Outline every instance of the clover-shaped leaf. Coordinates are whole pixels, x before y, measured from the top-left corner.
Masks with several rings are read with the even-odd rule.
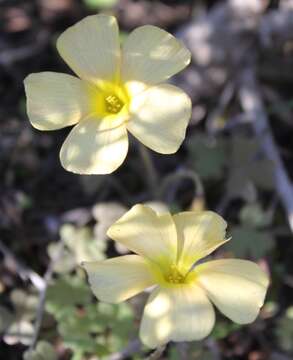
[[[111,331],[104,339],[107,343],[109,347],[112,351],[118,351],[122,348],[126,346],[130,339],[135,336],[135,329],[133,326],[134,319],[134,315],[132,310],[130,306],[126,303],[122,303],[117,305],[99,303],[98,309],[100,318],[107,326]]]
[[[257,231],[257,230],[247,226],[235,226],[231,231],[232,240],[226,245],[226,249],[230,250],[236,257],[245,257],[249,256],[255,259],[259,259],[265,255],[273,248],[274,244],[274,240],[271,233],[267,231]]]
[[[40,340],[37,344],[35,349],[33,350],[28,350],[24,353],[23,358],[25,360],[56,360],[58,359],[57,354],[54,349],[52,345],[46,341]]]
[[[81,279],[76,276],[63,276],[53,282],[48,288],[47,292],[47,296],[46,307],[47,311],[58,317],[58,315],[71,306],[75,306],[81,304],[86,304],[90,302],[91,298],[91,293],[86,283]]]
[[[108,239],[106,234],[109,227],[123,215],[127,212],[127,208],[117,202],[102,202],[97,204],[93,208],[93,215],[97,222],[94,228],[94,233],[97,241],[102,242]],[[115,242],[114,246],[116,250],[120,253],[124,253],[129,252],[127,248],[121,244]]]
[[[15,289],[11,292],[10,297],[14,311],[10,313],[8,312],[1,316],[3,324],[6,329],[5,329],[3,338],[6,343],[12,345],[19,343],[26,345],[30,345],[34,332],[34,327],[31,321],[35,318],[36,310],[39,301],[38,296],[24,292],[24,291],[19,289]]]
[[[195,166],[195,171],[205,180],[213,179],[217,180],[221,178],[224,173],[225,169],[227,165],[227,148],[225,140],[219,139],[211,141],[208,137],[203,134],[198,134],[193,136],[192,136],[188,142],[188,147],[193,166]]]
[[[74,256],[73,256],[71,251],[64,247],[64,246],[65,245],[60,242],[56,242],[58,243],[51,243],[49,244],[47,249],[49,257],[53,260],[54,268],[54,272],[62,274],[71,272],[76,266],[76,261]]]
[[[48,253],[54,263],[54,270],[56,273],[65,274],[75,270],[80,265],[82,261],[90,261],[101,260],[105,257],[104,253],[106,249],[106,242],[102,240],[96,239],[90,228],[84,227],[79,228],[70,224],[66,224],[61,227],[60,232],[61,241],[56,243],[51,243],[48,247]]]
[[[245,225],[249,226],[253,228],[262,228],[271,224],[272,219],[272,215],[270,211],[264,211],[260,205],[260,204],[256,202],[245,205],[241,210],[240,213],[240,219],[242,224]]]
[[[16,289],[11,292],[10,297],[16,312],[17,316],[22,318],[25,319],[30,320],[34,319],[36,310],[39,300],[38,296],[34,294],[29,294],[19,289]]]
[[[64,242],[68,248],[74,255],[76,264],[79,264],[83,261],[89,261],[100,260],[104,259],[104,252],[106,248],[106,242],[95,238],[92,232],[88,227],[76,228],[75,226],[68,224],[62,226],[60,233],[61,238]]]
[[[10,345],[14,345],[18,343],[22,343],[24,345],[30,345],[34,334],[34,328],[31,322],[21,319],[16,319],[9,327],[6,331],[6,332],[3,338],[6,343]]]

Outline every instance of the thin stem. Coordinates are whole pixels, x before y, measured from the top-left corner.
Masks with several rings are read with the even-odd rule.
[[[48,285],[51,280],[53,273],[53,269],[54,267],[52,262],[51,262],[44,276],[44,280],[45,284],[44,288],[40,291],[39,302],[36,316],[34,334],[33,339],[28,350],[31,351],[35,348],[37,342],[41,327],[42,323],[45,305],[46,295],[48,287]]]
[[[158,198],[158,181],[159,177],[157,172],[155,168],[149,151],[143,144],[140,143],[138,144],[140,156],[145,168],[146,172],[144,178],[146,182],[150,192],[154,198]]]
[[[194,183],[195,189],[195,193],[194,197],[204,199],[205,195],[204,192],[204,188],[199,176],[198,177],[197,173],[191,170],[186,169],[182,169],[178,171],[165,177],[162,182],[158,192],[159,192],[160,197],[164,197],[163,196],[167,189],[171,187],[171,184],[175,184],[179,182],[180,180],[185,179],[189,179]]]
[[[145,360],[156,360],[160,359],[161,355],[162,355],[166,348],[166,345],[163,345],[159,347]]]

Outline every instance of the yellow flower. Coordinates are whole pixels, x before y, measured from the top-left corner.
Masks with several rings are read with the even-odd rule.
[[[171,216],[170,212],[159,215],[144,205],[136,205],[109,228],[108,235],[138,255],[128,255],[97,262],[85,262],[83,265],[88,274],[92,290],[99,300],[112,303],[119,303],[137,294],[147,288],[155,285],[145,307],[140,329],[140,336],[143,343],[149,347],[154,348],[169,341],[188,341],[202,339],[210,333],[214,325],[215,315],[211,302],[225,315],[233,321],[240,324],[246,324],[254,321],[263,303],[268,285],[268,277],[257,264],[246,260],[232,259],[215,260],[193,266],[197,261],[208,255],[218,247],[226,242],[225,237],[226,222],[214,212],[207,211],[200,213],[184,212]]]
[[[24,80],[27,99],[27,113],[32,125],[39,130],[55,130],[68,126],[75,125],[61,148],[60,157],[63,168],[73,172],[83,174],[104,174],[111,173],[121,165],[127,155],[128,147],[128,131],[144,144],[155,151],[164,154],[168,154],[176,152],[184,139],[186,129],[191,113],[191,102],[188,96],[180,89],[172,85],[162,83],[188,65],[190,61],[190,52],[177,39],[167,32],[155,26],[143,26],[136,29],[127,37],[120,51],[118,24],[114,17],[105,15],[96,15],[87,17],[62,33],[57,42],[57,48],[61,56],[79,78],[61,73],[45,72],[30,75]]]

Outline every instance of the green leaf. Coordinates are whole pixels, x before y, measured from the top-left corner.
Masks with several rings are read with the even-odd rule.
[[[117,4],[118,0],[84,0],[85,5],[91,9],[93,10],[98,9],[105,9],[114,7]]]
[[[61,227],[60,232],[61,242],[55,243],[51,243],[48,247],[47,251],[51,259],[54,259],[54,271],[57,273],[64,274],[69,273],[80,265],[82,261],[95,261],[104,259],[106,254],[104,254],[107,245],[105,239],[96,239],[90,228],[84,227],[79,228],[70,224],[66,224]]]
[[[32,324],[28,321],[20,319],[18,319],[12,323],[7,329],[3,338],[6,343],[10,345],[14,345],[18,343],[22,343],[24,345],[30,345],[33,337],[34,332],[34,328]]]
[[[2,306],[0,306],[0,333],[4,333],[5,331],[12,322],[13,320],[13,315],[9,310]]]
[[[15,309],[16,317],[28,320],[31,320],[35,318],[36,310],[39,302],[39,298],[37,295],[33,294],[29,294],[19,289],[15,289],[11,292],[10,297],[12,302]]]
[[[94,304],[88,304],[84,308],[80,308],[70,307],[63,311],[59,313],[58,320],[62,327],[62,333],[69,333],[75,330],[74,332],[80,330],[84,333],[88,332],[89,333],[100,333],[104,332],[108,325],[107,323],[101,321],[101,319],[98,313],[97,308]],[[68,328],[71,331],[67,331]]]
[[[246,175],[244,169],[241,170],[232,168],[229,173],[228,180],[226,183],[227,194],[229,198],[241,198],[248,202],[252,202],[256,201],[257,197],[257,192],[256,187],[252,180]]]
[[[111,304],[100,302],[99,301],[97,309],[99,316],[100,319],[108,325],[110,325],[112,321],[113,318],[116,318],[118,311],[118,306],[120,305]]]
[[[245,226],[237,226],[232,229],[231,234],[232,238],[226,245],[226,249],[233,252],[236,257],[247,257],[249,256],[255,259],[259,259],[265,255],[273,248],[274,244],[274,240],[270,232],[264,231],[258,231],[252,228]]]
[[[75,226],[68,224],[61,226],[60,234],[61,238],[64,242],[72,254],[74,254],[76,264],[79,264],[83,261],[94,261],[101,260],[105,258],[104,252],[106,249],[106,244],[105,239],[101,240],[95,238],[92,232],[88,227],[76,228]]]
[[[241,327],[241,325],[232,322],[222,321],[217,321],[215,326],[211,334],[211,337],[215,339],[223,339],[230,335],[232,333],[240,329]]]
[[[23,356],[24,360],[56,360],[58,359],[57,354],[55,350],[51,344],[45,341],[41,340],[37,344],[35,349],[31,351],[27,350],[24,354]]]
[[[246,225],[253,228],[262,228],[271,224],[272,218],[270,212],[265,212],[262,208],[259,203],[253,203],[243,206],[240,212],[240,220],[243,225]]]
[[[282,318],[278,320],[277,326],[275,332],[278,339],[278,341],[282,349],[286,351],[293,351],[293,341],[292,343],[293,335],[293,306],[290,306],[287,310],[284,316],[280,317]]]
[[[84,309],[78,308],[69,308],[61,313],[59,313],[58,322],[58,330],[63,339],[65,346],[77,352],[79,351],[95,353],[101,356],[102,355],[108,354],[108,350],[101,342],[98,334],[105,332],[107,327],[106,324],[102,323],[99,318],[96,306],[89,304]]]
[[[243,178],[242,182],[250,180],[254,183],[259,187],[266,190],[271,190],[274,186],[274,181],[273,174],[274,174],[272,162],[264,156],[260,150],[260,146],[258,142],[254,139],[253,140],[243,136],[235,135],[232,139],[230,154],[231,154],[231,175],[236,171],[240,171]]]
[[[86,304],[90,303],[91,299],[91,293],[88,285],[81,279],[76,276],[63,276],[58,279],[52,284],[48,288],[47,292],[47,296],[46,307],[47,311],[58,317],[58,314],[62,314],[63,311],[70,307],[82,304]]]
[[[127,212],[127,208],[117,202],[100,202],[93,207],[93,216],[97,222],[94,228],[94,232],[95,236],[98,241],[103,241],[108,239],[106,233],[109,227],[115,222],[123,215]]]
[[[20,289],[14,289],[10,294],[10,298],[14,308],[14,312],[12,313],[6,312],[5,314],[2,307],[2,312],[0,317],[2,324],[4,332],[4,336],[3,338],[6,343],[12,345],[19,343],[26,345],[30,345],[34,332],[34,327],[31,322],[35,318],[36,314],[36,310],[39,302],[39,297],[34,294],[27,293]]]
[[[98,319],[95,323],[103,324],[104,328],[103,336],[101,332],[100,342],[107,348],[111,350],[111,352],[120,350],[125,347],[131,338],[135,336],[136,330],[134,326],[134,316],[133,311],[129,304],[125,303],[117,304],[109,304],[100,302],[98,305],[98,309],[97,313]]]
[[[50,258],[53,259],[54,265],[54,272],[62,274],[68,273],[72,271],[76,266],[76,260],[71,251],[64,247],[63,243],[57,242],[59,243],[50,243],[47,248],[47,251]],[[59,254],[61,251],[63,255],[59,256]]]
[[[109,354],[110,352],[117,351],[126,346],[130,338],[135,336],[134,319],[134,315],[131,307],[127,303],[117,304],[108,304],[104,303],[92,304],[92,295],[89,287],[84,280],[75,275],[71,276],[66,275],[59,278],[48,288],[46,307],[48,311],[54,315],[58,323],[58,331],[62,338],[65,346],[72,350],[76,359],[81,359],[85,358],[85,354],[95,354],[99,356],[104,356]]]
[[[206,135],[202,134],[198,135],[192,136],[187,145],[190,153],[190,158],[191,164],[195,170],[202,178],[207,180],[212,179],[216,180],[221,179],[224,173],[225,169],[227,165],[227,151],[226,142],[221,139],[214,140],[211,142]]]
[[[72,327],[64,327],[64,323],[58,326],[58,330],[62,336],[63,341],[65,347],[72,349],[74,351],[80,351],[89,353],[93,353],[99,355],[105,355],[109,353],[108,348],[103,345],[98,343],[98,339],[92,336],[88,333],[81,333],[79,328],[74,326],[75,332],[71,332]]]
[[[124,338],[128,340],[131,335],[133,335],[135,330],[133,325],[134,321],[134,315],[132,310],[128,304],[126,303],[122,303],[118,305],[118,310],[115,320],[114,318],[111,324],[113,334],[114,333],[118,335],[119,337]]]

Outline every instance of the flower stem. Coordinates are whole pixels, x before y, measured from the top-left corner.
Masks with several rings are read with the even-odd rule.
[[[155,199],[158,198],[158,183],[159,177],[157,172],[155,168],[149,151],[143,144],[140,143],[138,144],[140,156],[143,163],[146,171],[146,175],[144,177],[150,192]]]
[[[166,345],[163,345],[159,347],[152,353],[150,355],[146,360],[157,360],[161,358],[161,356],[163,353],[166,347]]]

